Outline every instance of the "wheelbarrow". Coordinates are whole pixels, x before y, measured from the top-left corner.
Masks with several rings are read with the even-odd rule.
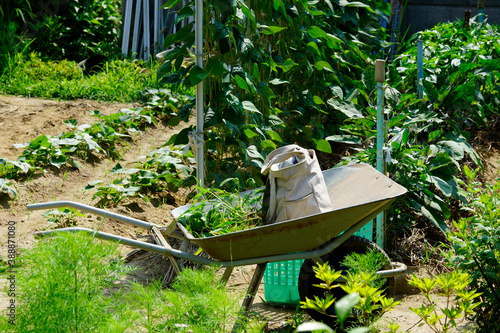
[[[357,231],[383,211],[399,197],[405,194],[407,190],[370,166],[363,164],[355,164],[323,171],[333,210],[305,217],[216,236],[195,239],[178,221],[167,226],[163,226],[139,220],[89,206],[66,201],[33,204],[27,206],[28,210],[36,210],[69,207],[139,227],[148,230],[157,244],[149,243],[94,230],[77,227],[38,232],[38,235],[69,231],[85,231],[98,238],[118,242],[132,247],[162,254],[169,258],[177,272],[181,271],[180,259],[203,265],[216,265],[225,268],[222,280],[227,282],[235,266],[257,265],[241,307],[241,318],[245,318],[252,304],[266,267],[266,263],[302,259],[310,259],[314,262],[319,263],[347,240]],[[391,268],[376,272],[380,277],[393,277],[406,273],[406,265],[399,263],[392,263]],[[197,245],[208,254],[209,258],[203,257],[187,251],[190,244]],[[176,219],[192,206],[186,204],[171,211],[171,215]],[[178,249],[174,249],[167,240],[169,236],[183,241]],[[239,331],[242,323],[239,319],[235,324],[233,331]],[[309,281],[303,279],[298,282],[300,292],[300,285]],[[242,192],[251,195],[252,191]]]

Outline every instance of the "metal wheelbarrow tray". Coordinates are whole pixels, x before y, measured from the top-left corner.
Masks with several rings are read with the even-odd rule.
[[[407,190],[379,172],[369,165],[357,164],[330,169],[323,172],[333,209],[332,211],[308,216],[301,218],[222,235],[202,238],[195,238],[179,222],[178,227],[189,241],[199,246],[213,258],[217,260],[230,261],[276,255],[288,253],[309,251],[325,244],[352,227],[357,226],[352,234],[390,205],[398,197],[405,194]],[[175,209],[170,213],[176,219],[192,205],[186,205]]]

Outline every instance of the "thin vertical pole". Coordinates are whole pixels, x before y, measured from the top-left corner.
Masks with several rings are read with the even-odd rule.
[[[384,93],[383,84],[385,80],[385,61],[378,58],[375,62],[375,78],[377,93],[377,119],[376,164],[378,171],[385,174],[385,165],[383,155],[383,150],[385,142],[384,117],[383,111]],[[376,219],[376,244],[384,248],[385,238],[385,212],[381,212]]]
[[[485,22],[484,21],[484,14],[485,0],[478,0],[478,2],[477,6],[479,10],[478,22],[481,23]]]
[[[140,53],[140,47],[139,42],[140,38],[139,34],[141,29],[141,19],[140,21],[142,3],[141,0],[136,0],[136,7],[134,15],[135,15],[134,22],[134,27],[132,44],[132,48],[131,52],[132,52],[134,58],[138,58]]]
[[[423,78],[423,41],[419,39],[417,42],[417,82],[418,98],[421,99],[423,98],[423,86],[422,82]]]
[[[195,139],[196,153],[197,175],[200,187],[204,187],[204,139],[203,130],[204,114],[204,84],[203,80],[196,86],[196,133],[194,137]],[[203,69],[203,0],[196,0],[195,5],[195,45],[196,65]]]
[[[148,61],[150,57],[150,48],[151,44],[150,33],[150,19],[149,0],[144,0],[143,3],[143,38],[144,44],[143,42],[144,51],[143,60]]]
[[[122,42],[122,53],[124,56],[128,56],[129,49],[130,27],[131,26],[132,8],[133,0],[127,0],[126,2],[123,22],[124,24]]]
[[[159,43],[160,23],[160,1],[158,0],[154,0],[154,14],[153,12],[154,18],[153,35],[154,47],[154,51],[153,55],[157,54],[159,50]]]
[[[471,10],[467,9],[469,10],[465,10],[464,19],[463,28],[468,29],[469,29],[470,23]]]

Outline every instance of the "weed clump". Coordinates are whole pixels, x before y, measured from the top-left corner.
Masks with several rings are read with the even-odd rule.
[[[102,327],[112,321],[119,303],[114,300],[114,296],[105,296],[104,290],[112,286],[113,281],[119,278],[129,271],[120,260],[109,260],[117,254],[117,245],[111,243],[98,241],[92,237],[83,233],[71,234],[62,234],[42,240],[35,248],[27,251],[20,257],[22,263],[17,272],[17,291],[16,295],[17,307],[15,325],[0,320],[0,331],[4,332],[14,329],[18,332],[82,332],[101,331]]]

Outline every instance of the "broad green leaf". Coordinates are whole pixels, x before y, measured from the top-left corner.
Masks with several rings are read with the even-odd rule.
[[[313,54],[320,55],[321,57],[321,53],[316,42],[312,41],[307,44],[307,48],[308,52]]]
[[[309,332],[335,333],[335,331],[327,325],[323,323],[319,322],[309,322],[301,324],[294,330],[294,333]]]
[[[325,140],[330,141],[344,143],[356,145],[360,145],[362,144],[362,140],[360,137],[352,135],[332,135],[334,136],[329,136],[325,138]]]
[[[0,193],[4,193],[8,195],[12,198],[14,199],[16,198],[18,193],[17,192],[15,188],[13,187],[13,183],[4,179],[5,178],[0,178]]]
[[[337,97],[341,99],[344,99],[344,93],[341,87],[337,86],[334,86],[330,89],[332,90],[332,94]]]
[[[283,80],[276,78],[271,80],[270,79],[269,83],[275,85],[287,84],[290,82],[288,81]]]
[[[81,141],[77,139],[71,138],[64,138],[66,139],[54,140],[53,142],[54,144],[61,145],[66,145],[73,146],[78,145]]]
[[[238,43],[238,49],[242,57],[247,58],[248,58],[252,55],[254,48],[254,46],[251,40],[247,38],[244,38],[242,42]]]
[[[431,176],[432,181],[437,188],[447,197],[448,197],[452,196],[453,192],[452,186],[440,178],[439,177]]]
[[[253,131],[249,128],[245,128],[243,131],[243,132],[246,136],[247,137],[250,139],[256,136],[258,136],[258,134]]]
[[[338,318],[340,323],[344,323],[347,318],[349,315],[352,308],[358,303],[360,299],[359,294],[355,293],[351,293],[343,297],[335,303],[335,312]]]
[[[263,161],[265,160],[261,153],[258,151],[256,146],[255,145],[251,145],[245,151],[248,156],[253,159],[257,159]]]
[[[272,140],[282,143],[283,142],[281,136],[276,132],[272,130],[267,130],[266,132]]]
[[[269,26],[264,25],[260,26],[263,28],[263,33],[267,35],[274,34],[286,29],[287,29],[287,27],[275,26]]]
[[[239,88],[246,90],[249,90],[249,88],[245,80],[241,76],[237,75],[235,76],[234,77],[235,81]]]
[[[215,30],[215,39],[218,40],[229,38],[230,36],[229,28],[219,21],[220,20],[215,20],[214,24]]]
[[[298,64],[293,61],[293,60],[289,58],[283,63],[282,67],[284,72],[288,72],[290,70],[294,67],[298,66]]]
[[[368,5],[362,2],[356,1],[343,0],[339,0],[339,5],[343,7],[354,7],[365,8],[370,11],[373,12],[375,11]]]
[[[223,120],[223,121],[226,127],[235,135],[240,133],[238,126],[234,124],[226,119]]]
[[[347,102],[330,99],[326,102],[337,110],[340,111],[350,118],[363,118],[363,114],[358,110],[355,107],[352,103],[347,103]]]
[[[264,140],[260,142],[263,149],[269,149],[273,150],[276,149],[276,145],[273,141],[269,140]]]
[[[326,36],[326,37],[330,43],[332,43],[329,47],[332,48],[333,44],[334,46],[333,42],[338,43],[343,43],[343,40],[340,38],[334,35],[328,33]]]
[[[208,61],[208,62],[205,67],[205,70],[210,73],[208,74],[215,75],[219,75],[227,71],[227,69],[226,65],[219,60],[214,58],[213,58]]]
[[[323,139],[316,141],[316,148],[319,152],[320,151],[327,153],[332,153],[331,147],[329,142],[327,140]]]
[[[94,151],[100,151],[104,152],[104,151],[94,140],[88,133],[80,133],[81,138],[84,140],[87,145],[87,149]]]
[[[101,180],[95,180],[97,181],[92,181],[88,183],[84,190],[85,191],[87,191],[95,188],[95,186],[103,183],[103,181]]]
[[[261,114],[261,113],[258,109],[252,102],[248,101],[244,101],[243,100],[242,105],[244,109],[253,113]]]
[[[436,226],[442,230],[442,231],[447,232],[449,229],[443,218],[443,216],[439,214],[436,210],[426,206],[421,206],[420,210],[421,210],[422,214],[426,217]]]
[[[313,26],[308,29],[307,28],[307,33],[313,38],[325,38],[327,37],[327,33],[323,30],[320,28],[316,26]]]
[[[256,20],[255,18],[254,11],[252,10],[242,1],[243,2],[239,2],[239,3],[241,7],[241,11],[255,24]]]
[[[51,165],[53,165],[58,168],[59,168],[66,163],[66,158],[65,156],[61,154],[62,155],[53,155],[50,157],[50,161]]]
[[[188,76],[193,87],[194,86],[195,86],[203,80],[208,74],[205,70],[197,66],[193,66],[189,72]]]
[[[314,66],[317,70],[326,70],[330,72],[333,72],[333,70],[331,66],[328,62],[324,61],[319,61],[315,63]]]
[[[67,125],[67,126],[71,128],[75,128],[77,126],[78,122],[78,120],[76,119],[69,119],[62,122]]]
[[[324,105],[325,103],[320,97],[315,95],[314,97],[313,95],[313,100],[315,104],[320,105]]]
[[[31,167],[31,165],[30,164],[23,161],[20,161],[18,158],[18,161],[10,161],[10,163],[18,168],[24,173],[28,173]]]

